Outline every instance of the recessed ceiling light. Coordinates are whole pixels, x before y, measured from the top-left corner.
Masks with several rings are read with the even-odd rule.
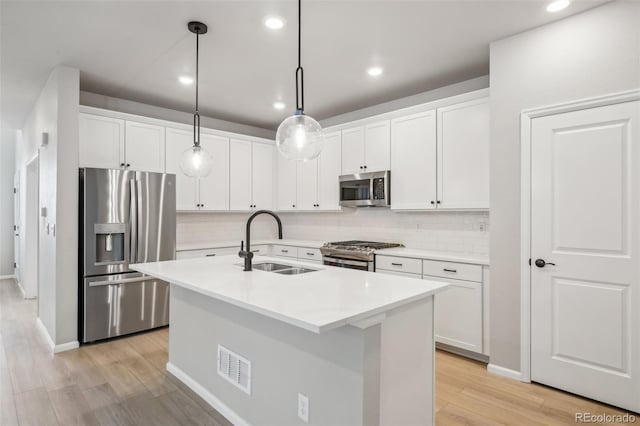
[[[283,102],[281,101],[277,101],[273,103],[273,107],[278,110],[283,110],[286,106],[287,105]]]
[[[185,85],[189,85],[193,84],[194,80],[193,78],[189,76],[183,75],[184,76],[179,76],[179,78],[178,79],[181,84]]]
[[[383,69],[381,67],[373,66],[375,67],[370,67],[367,71],[367,73],[371,76],[379,76],[383,73]]]
[[[546,9],[549,12],[556,12],[562,10],[566,8],[570,5],[570,1],[568,0],[556,0],[548,5]]]
[[[267,16],[264,21],[264,25],[268,28],[274,30],[278,30],[283,28],[285,23],[284,19],[280,17],[276,16]]]

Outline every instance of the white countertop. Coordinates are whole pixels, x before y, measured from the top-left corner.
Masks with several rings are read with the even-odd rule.
[[[385,255],[409,258],[415,258],[431,260],[446,261],[484,265],[489,265],[489,256],[477,254],[469,254],[456,252],[452,252],[429,250],[406,248],[392,248],[386,249],[376,250],[376,255]]]
[[[265,240],[258,239],[250,241],[252,246],[270,244],[277,244],[289,246],[293,246],[311,248],[319,248],[325,243],[318,241],[287,239],[277,240],[279,239],[267,239]],[[182,251],[206,249],[217,248],[237,247],[239,249],[241,240],[234,241],[224,241],[200,243],[184,243],[177,246],[176,251]]]
[[[168,281],[176,285],[231,304],[287,323],[317,333],[323,332],[363,320],[417,300],[431,296],[447,287],[447,283],[333,267],[257,255],[253,260],[254,264],[264,261],[306,266],[319,271],[296,275],[284,275],[258,270],[243,272],[241,264],[243,259],[233,256],[222,256],[130,265],[131,269]]]

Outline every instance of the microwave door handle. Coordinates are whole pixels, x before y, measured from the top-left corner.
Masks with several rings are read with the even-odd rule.
[[[137,255],[138,223],[137,187],[135,178],[129,181],[130,185],[130,236],[131,234],[130,243],[130,263],[136,263]]]

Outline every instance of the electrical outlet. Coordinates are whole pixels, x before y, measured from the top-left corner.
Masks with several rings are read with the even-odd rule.
[[[298,396],[298,417],[306,423],[310,422],[309,421],[309,398],[303,394],[299,393]]]

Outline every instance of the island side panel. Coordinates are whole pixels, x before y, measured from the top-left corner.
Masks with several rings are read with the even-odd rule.
[[[434,408],[435,394],[435,351],[433,310],[434,296],[424,299],[388,312],[382,324],[381,337],[380,396],[380,425],[385,426],[414,425],[426,426],[435,424],[435,412]]]
[[[309,425],[377,425],[379,418],[379,370],[381,327],[377,325],[364,330],[348,326],[320,334],[313,333],[228,304],[172,284],[171,292],[170,344],[168,369],[219,409],[224,405],[220,411],[237,424],[268,425],[306,425],[297,415],[298,392],[309,397]],[[228,382],[217,374],[217,347],[219,343],[252,362],[251,396],[245,393]],[[214,399],[205,397],[203,390]]]

